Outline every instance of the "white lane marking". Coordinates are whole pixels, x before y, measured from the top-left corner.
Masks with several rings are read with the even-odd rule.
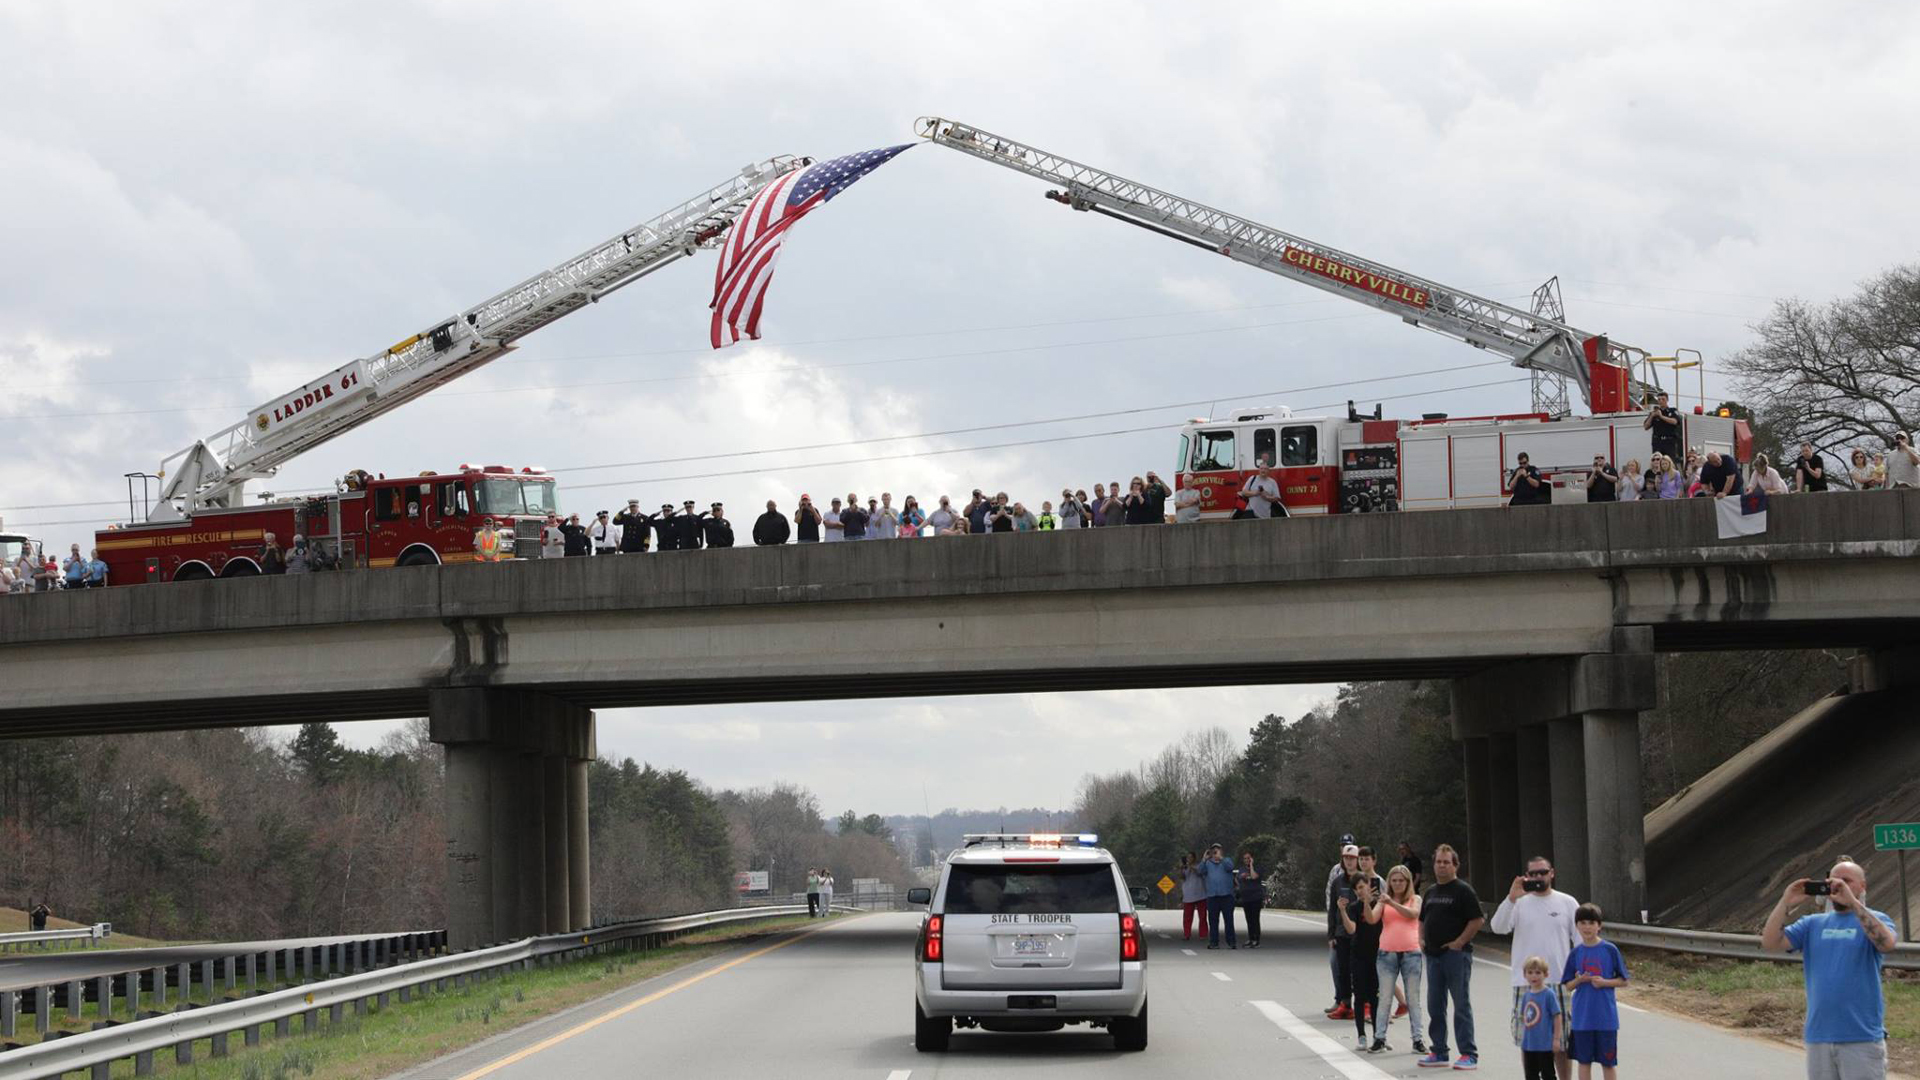
[[[1222,972],[1215,971],[1210,974],[1216,979],[1223,982],[1229,982],[1233,981],[1231,977]]]
[[[1184,955],[1191,956],[1197,956],[1196,952],[1192,949],[1183,948],[1180,950]]]
[[[900,1069],[892,1070],[888,1075],[887,1080],[908,1080],[911,1074],[911,1070]]]
[[[1355,1055],[1344,1046],[1313,1028],[1274,1001],[1258,1000],[1249,1002],[1273,1023],[1302,1045],[1317,1054],[1349,1080],[1391,1080],[1390,1075]]]

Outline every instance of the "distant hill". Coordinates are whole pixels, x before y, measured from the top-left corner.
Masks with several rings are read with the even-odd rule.
[[[926,865],[960,845],[963,834],[997,832],[1046,832],[1081,831],[1071,811],[1028,808],[1003,808],[987,810],[946,809],[929,818],[925,815],[890,815],[886,819],[903,851],[908,854],[913,865]]]

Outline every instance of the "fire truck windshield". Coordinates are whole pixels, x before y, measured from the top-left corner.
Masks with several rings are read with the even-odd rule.
[[[486,479],[477,483],[478,508],[483,513],[502,515],[541,515],[558,511],[554,482],[549,480]]]

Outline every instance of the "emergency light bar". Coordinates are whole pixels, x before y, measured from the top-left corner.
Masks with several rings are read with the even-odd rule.
[[[1070,846],[1093,847],[1098,845],[1098,835],[1089,833],[1070,834],[1037,833],[1019,834],[996,833],[992,834],[963,834],[963,847],[992,843],[1003,845],[1019,844],[1038,847],[1065,847]]]

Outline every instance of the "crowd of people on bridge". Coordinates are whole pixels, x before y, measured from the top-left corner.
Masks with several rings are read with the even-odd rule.
[[[1150,471],[1126,485],[1096,483],[1090,496],[1085,489],[1063,488],[1059,500],[1040,500],[1037,510],[1002,493],[975,489],[964,506],[943,495],[929,508],[910,495],[896,505],[891,491],[862,500],[855,491],[820,504],[804,493],[790,514],[772,499],[754,520],[749,536],[756,546],[927,538],[1013,532],[1053,532],[1110,526],[1167,524],[1172,489],[1157,473]],[[677,508],[666,503],[656,512],[643,511],[637,497],[617,512],[601,510],[583,524],[579,515],[549,515],[541,528],[541,557],[590,556],[734,547],[737,534],[722,502],[702,510],[690,499]],[[1262,486],[1251,480],[1262,506],[1278,504],[1278,490],[1269,476]]]
[[[1461,875],[1461,856],[1445,843],[1432,852],[1430,883],[1422,859],[1408,842],[1398,844],[1398,860],[1382,874],[1376,852],[1346,835],[1326,881],[1325,916],[1333,999],[1325,1018],[1355,1024],[1357,1053],[1385,1054],[1394,1019],[1409,1017],[1412,1051],[1420,1068],[1474,1071],[1481,1057],[1470,993],[1476,939],[1483,929],[1509,937],[1510,1036],[1528,1080],[1588,1080],[1597,1064],[1605,1080],[1615,1080],[1620,1059],[1620,1011],[1615,991],[1630,984],[1628,967],[1619,947],[1604,938],[1604,911],[1560,889],[1550,857],[1528,857],[1489,919],[1480,897]],[[1803,954],[1807,1000],[1805,1033],[1809,1077],[1815,1080],[1885,1080],[1887,1056],[1882,961],[1898,940],[1891,918],[1866,906],[1866,872],[1852,857],[1842,855],[1824,879],[1798,878],[1788,884],[1760,933],[1766,949]],[[1202,858],[1191,851],[1176,862],[1164,884],[1180,889],[1183,940],[1205,937],[1208,949],[1239,949],[1234,909],[1244,912],[1247,947],[1258,948],[1267,883],[1250,851],[1236,863],[1215,843]],[[1792,919],[1797,908],[1824,895],[1827,909]]]
[[[1626,501],[1735,496],[1759,492],[1768,496],[1841,490],[1841,484],[1826,461],[1809,440],[1800,442],[1795,459],[1778,467],[1765,452],[1755,454],[1744,471],[1732,457],[1698,447],[1682,448],[1680,415],[1662,392],[1649,407],[1642,425],[1651,435],[1651,454],[1644,468],[1637,458],[1617,466],[1604,455],[1596,455],[1581,484],[1588,502]],[[1891,447],[1884,451],[1855,448],[1850,453],[1845,484],[1856,490],[1920,487],[1920,451],[1911,435],[1897,432]],[[1506,479],[1513,507],[1551,502],[1553,485],[1530,461],[1527,453],[1521,453]]]

